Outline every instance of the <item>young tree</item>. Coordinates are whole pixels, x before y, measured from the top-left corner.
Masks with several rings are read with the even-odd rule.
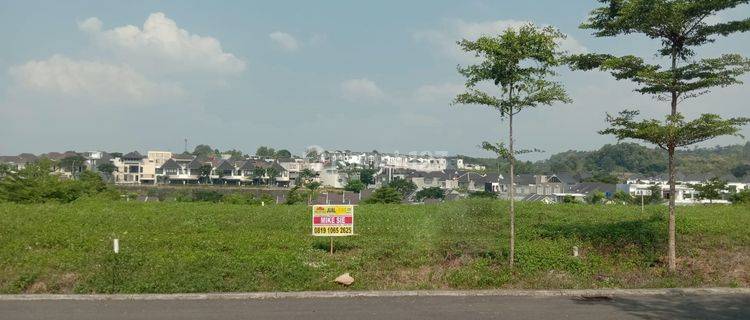
[[[107,177],[107,180],[110,180],[114,171],[116,170],[116,168],[114,164],[110,162],[103,162],[97,166],[97,170],[102,173]]]
[[[382,187],[375,190],[372,195],[363,202],[367,204],[386,203],[400,203],[403,199],[400,193],[394,189],[390,187]]]
[[[198,169],[199,176],[203,179],[204,183],[213,183],[212,179],[211,178],[212,166],[209,164],[202,164]]]
[[[394,178],[389,184],[388,182],[388,186],[394,189],[405,197],[414,192],[417,188],[416,184],[413,181],[400,178]]]
[[[375,174],[378,172],[374,169],[370,168],[364,168],[360,170],[359,171],[359,180],[367,186],[371,185],[375,183]]]
[[[317,189],[321,187],[321,183],[316,181],[314,181],[307,184],[306,187],[309,191],[308,204],[312,204],[312,198]]]
[[[610,127],[600,133],[613,135],[620,139],[631,139],[642,140],[658,146],[668,153],[669,191],[669,216],[668,267],[670,271],[676,271],[675,206],[675,153],[676,149],[724,135],[737,135],[740,126],[750,122],[749,118],[736,118],[724,119],[714,114],[704,114],[694,120],[687,120],[678,110],[678,106],[682,101],[705,94],[713,87],[724,87],[740,83],[738,77],[750,69],[750,61],[737,54],[725,54],[720,57],[696,60],[694,48],[714,42],[717,37],[747,31],[750,27],[750,19],[712,23],[711,19],[723,11],[749,2],[745,0],[599,0],[603,5],[591,12],[587,22],[581,24],[582,28],[595,30],[594,35],[601,37],[612,37],[621,35],[642,34],[661,43],[657,55],[666,59],[666,65],[645,62],[643,58],[630,55],[620,57],[608,54],[586,54],[573,57],[571,63],[573,69],[587,70],[596,69],[609,72],[618,80],[632,80],[637,86],[636,92],[655,96],[660,100],[669,102],[670,111],[664,122],[654,119],[636,121],[639,111],[624,110],[617,116],[607,116]]]
[[[453,104],[472,104],[490,107],[500,112],[501,119],[507,118],[509,131],[507,155],[510,162],[509,170],[510,186],[509,190],[510,210],[510,244],[509,261],[511,268],[514,263],[515,241],[514,173],[515,157],[513,130],[513,117],[523,110],[541,105],[551,105],[557,102],[567,103],[571,101],[561,84],[546,79],[557,74],[553,69],[561,63],[561,54],[557,42],[564,38],[563,34],[550,27],[541,29],[529,24],[516,29],[511,28],[496,37],[484,36],[475,41],[462,40],[457,43],[464,51],[473,53],[482,60],[477,64],[459,68],[459,73],[467,78],[466,85],[468,92],[457,95]],[[483,82],[488,82],[500,87],[498,96],[478,90],[476,85]]]
[[[715,177],[701,184],[695,185],[690,186],[698,192],[698,199],[702,200],[705,199],[709,200],[709,204],[714,200],[721,199],[722,195],[722,191],[727,190],[727,181],[722,180],[717,177]]]
[[[363,183],[359,180],[350,180],[345,187],[345,190],[348,191],[357,193],[362,191],[365,187],[364,183]]]

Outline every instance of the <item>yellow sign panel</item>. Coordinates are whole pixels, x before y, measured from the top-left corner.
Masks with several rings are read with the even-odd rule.
[[[315,205],[312,209],[312,236],[349,236],[354,234],[354,221],[353,217],[354,209],[353,205]]]

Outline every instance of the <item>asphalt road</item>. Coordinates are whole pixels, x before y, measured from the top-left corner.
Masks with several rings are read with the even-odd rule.
[[[0,319],[164,319],[359,319],[517,319],[750,319],[750,295],[745,294],[729,295],[645,296],[625,296],[608,299],[584,299],[573,297],[468,296],[452,297],[439,296],[316,298],[179,300],[110,300],[98,301],[74,300],[0,301]]]

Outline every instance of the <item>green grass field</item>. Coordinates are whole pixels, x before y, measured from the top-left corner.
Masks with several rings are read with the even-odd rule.
[[[750,208],[739,206],[701,206],[678,208],[678,275],[665,272],[666,206],[650,206],[643,215],[638,207],[614,206],[519,204],[516,270],[507,270],[507,203],[489,200],[467,200],[434,205],[364,205],[356,208],[354,237],[335,239],[336,254],[328,254],[328,238],[310,237],[310,210],[305,206],[258,206],[179,202],[147,203],[82,200],[67,204],[46,204],[34,205],[0,204],[0,293],[109,293],[146,293],[331,290],[343,289],[331,281],[340,274],[349,271],[356,280],[349,290],[400,289],[556,288],[750,286]],[[120,238],[121,252],[117,257],[112,253],[111,238]],[[572,247],[579,247],[580,257],[572,257]]]

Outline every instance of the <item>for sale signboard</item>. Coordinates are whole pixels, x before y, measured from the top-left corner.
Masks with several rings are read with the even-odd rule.
[[[314,205],[312,208],[312,236],[347,236],[354,235],[354,206],[350,205]]]

